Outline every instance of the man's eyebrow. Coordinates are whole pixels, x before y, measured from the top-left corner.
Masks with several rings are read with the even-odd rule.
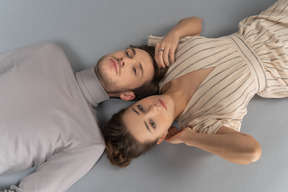
[[[141,73],[141,79],[143,77],[144,73],[143,66],[141,62],[140,61],[139,65]]]
[[[139,66],[141,73],[141,79],[143,77],[144,73],[143,66],[141,62],[139,62]],[[133,58],[136,54],[136,52],[135,48],[131,47],[128,49],[132,49],[131,50],[133,54]]]
[[[129,48],[132,50],[134,57],[136,54],[135,48],[131,47]]]
[[[145,120],[144,123],[147,129],[150,133],[152,133],[151,130],[147,124]]]
[[[136,114],[140,116],[140,113],[134,108],[131,109],[136,113]]]

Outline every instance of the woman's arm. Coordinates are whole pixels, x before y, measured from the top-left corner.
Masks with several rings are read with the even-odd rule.
[[[174,58],[175,51],[178,44],[180,38],[187,36],[195,36],[200,35],[202,28],[202,19],[197,17],[188,17],[190,18],[185,18],[179,21],[177,25],[173,28],[167,34],[155,47],[155,60],[159,67],[164,67],[169,66],[170,63],[174,63],[175,59]],[[169,62],[169,58],[170,56],[170,60]]]
[[[200,35],[200,34],[202,30],[202,19],[197,17],[188,17],[190,18],[185,18],[180,20],[176,26],[172,29],[170,31],[168,34],[171,33],[173,33],[179,36],[179,38],[181,38],[187,36],[195,36]]]
[[[170,129],[170,134],[175,136],[167,137],[166,141],[174,144],[181,143],[185,143],[186,145],[196,147],[204,150],[219,156],[231,162],[239,164],[248,164],[256,161],[260,159],[261,153],[261,147],[259,143],[251,136],[247,134],[235,131],[235,130],[225,127],[221,127],[216,134],[200,134],[196,133],[190,128],[186,128],[177,133],[176,127],[171,131]]]

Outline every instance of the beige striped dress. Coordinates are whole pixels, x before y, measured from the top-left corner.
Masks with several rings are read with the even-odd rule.
[[[182,115],[176,120],[181,128],[189,126],[199,133],[214,134],[221,126],[225,126],[240,131],[242,119],[247,114],[247,106],[249,102],[255,94],[268,98],[279,98],[288,97],[288,0],[279,0],[259,15],[246,18],[239,23],[239,31],[233,35],[216,38],[206,38],[200,36],[182,39],[176,51],[176,62],[170,67],[164,80],[160,85],[161,89],[167,82],[193,71],[206,68],[214,68],[202,83],[190,100]],[[162,37],[150,36],[147,43],[154,46]]]

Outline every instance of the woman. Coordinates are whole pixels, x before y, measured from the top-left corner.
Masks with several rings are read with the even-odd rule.
[[[165,139],[171,143],[183,143],[187,145],[197,147],[219,156],[233,163],[246,164],[257,161],[261,155],[261,146],[252,136],[240,132],[241,122],[247,111],[247,106],[252,97],[256,94],[268,98],[279,98],[288,97],[288,0],[280,0],[259,15],[248,17],[239,23],[239,32],[232,35],[214,39],[197,36],[189,39],[177,46],[179,38],[189,35],[196,35],[200,33],[201,27],[199,20],[192,18],[182,20],[159,42],[159,38],[151,36],[149,43],[157,42],[155,48],[156,52],[155,59],[160,66],[164,67],[168,65],[174,61],[174,51],[176,47],[175,53],[176,61],[169,69],[164,80],[160,85],[161,95],[151,96],[134,104],[126,110],[122,110],[118,114],[114,115],[103,131],[106,144],[106,152],[112,164],[123,167],[128,165],[132,159],[142,154],[157,143],[161,143]],[[170,126],[175,119],[179,123],[180,131]]]

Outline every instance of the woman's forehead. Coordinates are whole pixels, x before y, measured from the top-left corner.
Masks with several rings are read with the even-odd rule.
[[[127,129],[132,135],[134,138],[140,142],[144,142],[146,141],[145,139],[148,132],[147,131],[145,128],[144,120],[142,116],[137,115],[132,109],[133,108],[128,108],[123,115],[123,119],[125,126],[126,124]]]

